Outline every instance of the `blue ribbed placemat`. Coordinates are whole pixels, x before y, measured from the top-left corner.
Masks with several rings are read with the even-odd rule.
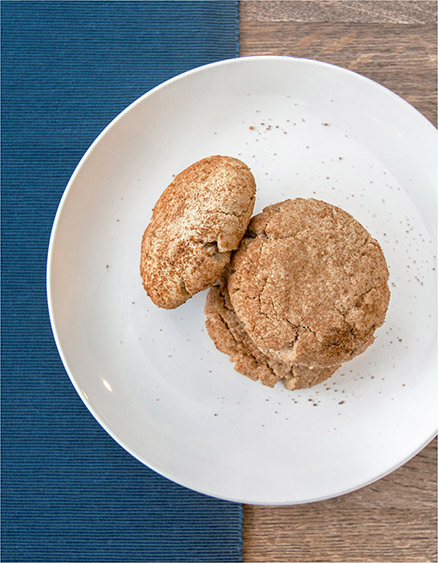
[[[175,485],[141,465],[115,443],[89,414],[67,377],[55,348],[47,312],[45,286],[46,257],[51,226],[60,197],[79,159],[100,131],[127,105],[155,85],[183,71],[212,61],[237,56],[237,1],[188,2],[3,2],[2,7],[2,459],[2,562],[58,562],[237,561],[241,560],[241,506],[206,497]]]

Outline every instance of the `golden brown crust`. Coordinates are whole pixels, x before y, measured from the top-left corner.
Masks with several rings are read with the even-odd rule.
[[[389,301],[388,272],[384,256],[379,245],[351,215],[333,205],[313,199],[294,199],[270,206],[252,219],[246,235],[232,260],[228,285],[232,305],[250,338],[268,356],[290,365],[296,364],[313,368],[321,368],[338,365],[362,352],[373,342],[375,329],[383,323]]]
[[[212,287],[208,292],[205,308],[207,330],[215,345],[220,351],[228,355],[235,366],[235,370],[255,381],[260,380],[262,384],[271,387],[281,380],[287,389],[291,390],[313,386],[325,380],[335,372],[338,366],[320,369],[310,369],[304,366],[288,365],[268,357],[260,351],[248,335],[232,307],[226,285],[226,277],[222,276],[220,285]]]
[[[224,156],[213,156],[198,161],[180,173],[166,189],[156,203],[150,223],[144,233],[141,246],[140,270],[145,290],[157,306],[169,309],[179,306],[196,293],[211,286],[215,282],[230,259],[231,251],[236,249],[247,228],[254,207],[255,195],[255,180],[249,168],[238,159]]]

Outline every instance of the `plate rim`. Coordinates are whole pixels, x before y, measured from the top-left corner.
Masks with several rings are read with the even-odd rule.
[[[276,501],[247,499],[228,496],[219,496],[207,488],[194,488],[193,484],[187,484],[184,479],[179,479],[168,472],[158,468],[152,463],[143,459],[117,435],[110,425],[101,418],[78,384],[65,356],[55,320],[55,310],[52,298],[52,285],[51,276],[53,268],[53,255],[56,235],[63,211],[70,193],[78,175],[100,141],[127,113],[132,111],[147,98],[172,84],[189,76],[220,66],[245,64],[249,61],[283,60],[325,68],[329,67],[332,71],[350,75],[389,95],[424,124],[422,125],[436,132],[436,128],[427,117],[403,98],[385,86],[359,73],[331,63],[300,57],[293,57],[285,55],[254,55],[226,59],[199,66],[174,76],[150,89],[132,102],[108,123],[92,142],[75,167],[64,190],[58,205],[52,226],[48,246],[46,268],[46,294],[50,324],[55,343],[64,368],[72,384],[85,406],[96,421],[109,435],[115,442],[139,462],[160,475],[181,486],[202,494],[225,501],[254,505],[267,506],[289,506],[313,503],[339,497],[361,489],[387,476],[411,460],[431,442],[438,435],[438,427],[411,453],[405,458],[387,470],[366,482],[350,488],[318,497],[298,501],[284,500]]]

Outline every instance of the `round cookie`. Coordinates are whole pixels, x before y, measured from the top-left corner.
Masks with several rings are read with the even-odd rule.
[[[206,326],[208,333],[218,350],[228,355],[235,366],[235,370],[255,381],[260,380],[263,385],[273,387],[280,379],[287,389],[291,390],[310,387],[322,382],[332,375],[339,366],[319,369],[312,369],[302,366],[293,365],[289,366],[266,356],[258,349],[246,332],[242,324],[239,320],[232,306],[226,286],[226,282],[224,278],[219,286],[213,286],[208,293],[205,307],[206,321]]]
[[[156,203],[151,220],[143,235],[141,249],[140,271],[144,287],[151,299],[157,306],[168,309],[176,308],[198,292],[212,286],[229,262],[232,250],[236,249],[248,226],[255,202],[255,180],[249,168],[240,160],[225,156],[213,156],[198,161],[176,176],[174,180],[166,189]]]
[[[322,368],[339,365],[362,352],[373,342],[375,329],[383,323],[389,302],[388,271],[383,253],[379,245],[349,213],[322,201],[298,198],[267,207],[252,219],[246,235],[231,262],[228,288],[232,305],[250,338],[268,356],[290,365],[295,364],[312,368]]]

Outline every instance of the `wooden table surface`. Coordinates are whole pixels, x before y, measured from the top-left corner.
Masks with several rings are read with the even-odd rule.
[[[363,74],[386,86],[406,99],[436,125],[437,115],[437,5],[436,1],[312,0],[275,1],[261,0],[240,0],[240,56],[268,54],[299,56],[333,63]],[[282,562],[391,562],[437,562],[437,447],[435,439],[429,446],[401,468],[383,479],[360,490],[332,500],[300,506],[282,507],[244,506],[243,541],[244,562]]]

